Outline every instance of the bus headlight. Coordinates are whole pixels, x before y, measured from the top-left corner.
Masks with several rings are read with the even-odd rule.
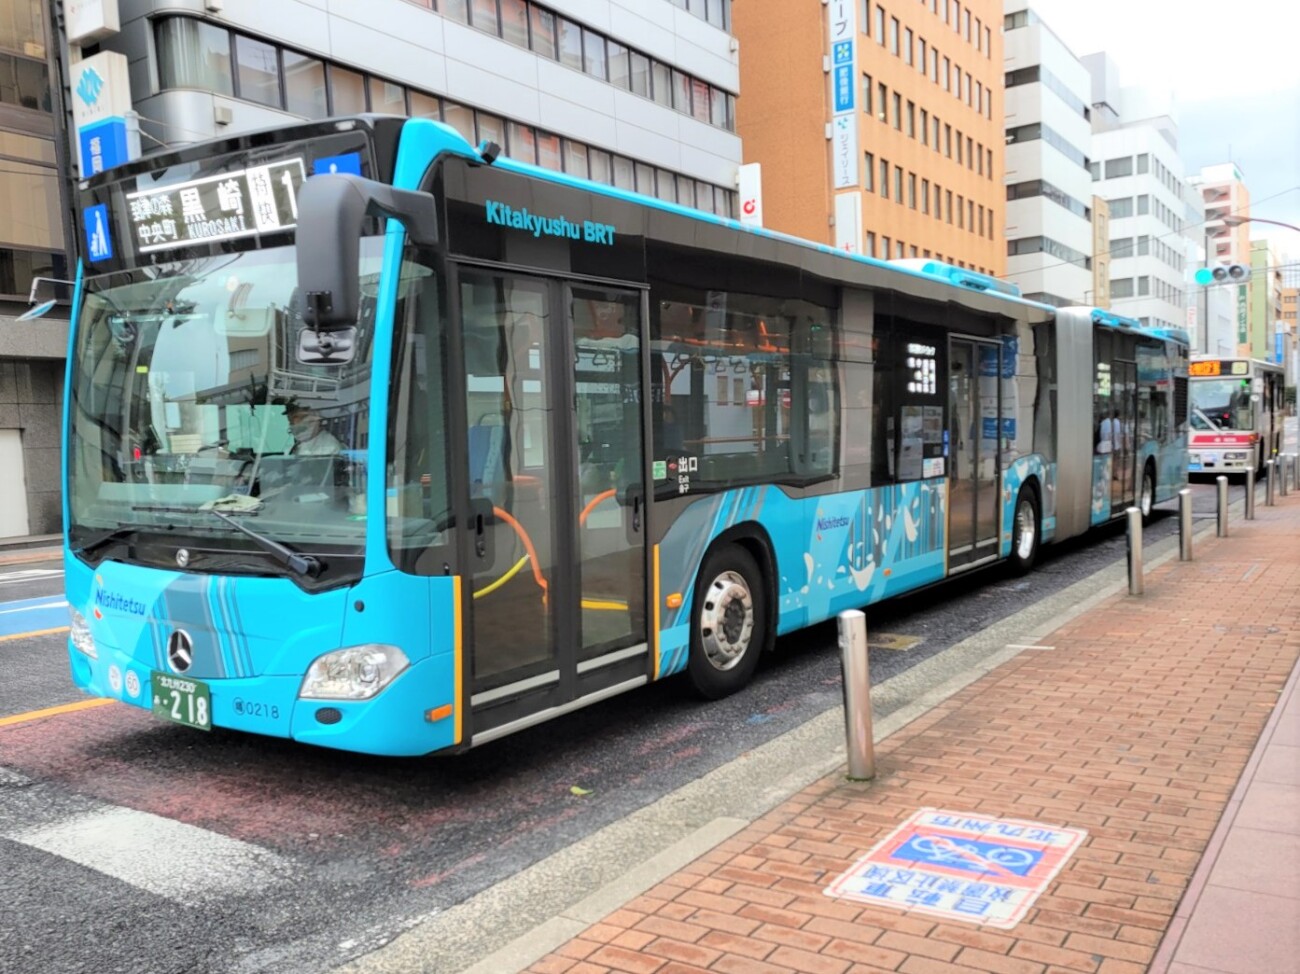
[[[87,621],[79,611],[69,605],[70,619],[70,639],[74,648],[85,655],[93,659],[98,659],[97,649]]]
[[[372,698],[384,689],[409,666],[409,660],[398,647],[384,644],[367,644],[331,651],[317,658],[310,666],[299,693],[301,699],[364,700]]]

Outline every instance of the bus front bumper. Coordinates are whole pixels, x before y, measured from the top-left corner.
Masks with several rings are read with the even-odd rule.
[[[202,697],[207,703],[198,709],[179,707],[180,720],[155,691],[155,671],[126,654],[99,643],[94,657],[80,651],[70,639],[67,647],[74,684],[87,694],[119,701],[154,713],[160,719],[203,729],[214,727],[294,740],[303,743],[360,753],[388,756],[419,756],[459,744],[459,715],[441,697],[449,697],[454,682],[450,657],[435,657],[413,663],[376,696],[368,700],[299,699],[300,675],[190,680],[167,673],[156,674],[177,682],[200,684],[202,690],[185,698]],[[447,689],[429,694],[432,687]]]
[[[1233,449],[1220,451],[1191,451],[1189,455],[1189,473],[1205,472],[1243,473],[1251,468],[1253,452],[1249,450],[1239,450]]]

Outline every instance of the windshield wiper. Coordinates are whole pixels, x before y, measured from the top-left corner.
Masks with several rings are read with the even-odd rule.
[[[257,532],[241,523],[234,518],[212,507],[208,512],[234,527],[252,539],[281,563],[297,574],[315,578],[321,573],[323,566],[319,559],[314,556],[301,554],[283,544]]]
[[[1197,407],[1194,411],[1196,415],[1200,417],[1208,426],[1211,430],[1221,431],[1221,427],[1210,418],[1204,411]]]

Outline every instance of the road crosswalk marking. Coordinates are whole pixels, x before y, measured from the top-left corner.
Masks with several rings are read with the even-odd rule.
[[[264,892],[268,887],[291,877],[294,868],[291,860],[249,843],[157,815],[118,806],[100,805],[53,822],[11,831],[4,838],[50,853],[151,893],[190,906],[244,892]]]

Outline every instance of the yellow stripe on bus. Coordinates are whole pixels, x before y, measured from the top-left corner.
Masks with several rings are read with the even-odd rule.
[[[462,676],[463,672],[463,620],[462,597],[462,578],[458,575],[453,577],[454,613],[454,706],[455,712],[454,745],[462,742],[464,725]]]
[[[72,712],[96,708],[109,704],[118,702],[110,698],[94,698],[68,704],[37,710],[6,717],[0,718],[0,727],[16,725]]]
[[[653,646],[654,668],[651,678],[657,680],[660,671],[660,547],[657,543],[653,548],[652,558],[653,624]]]

